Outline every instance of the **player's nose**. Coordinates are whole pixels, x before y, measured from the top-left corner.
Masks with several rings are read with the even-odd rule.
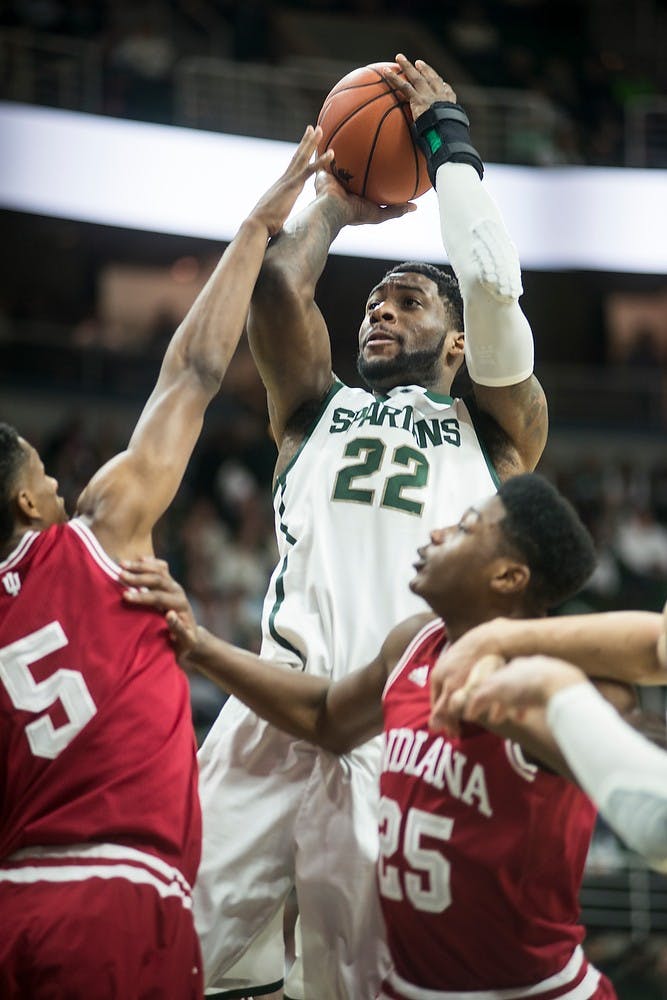
[[[370,312],[370,317],[371,321],[376,323],[383,320],[392,320],[396,318],[396,311],[388,300],[385,300],[374,305]]]

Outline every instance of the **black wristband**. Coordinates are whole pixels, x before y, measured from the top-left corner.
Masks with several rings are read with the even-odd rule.
[[[426,158],[429,176],[434,187],[438,167],[448,161],[467,163],[475,168],[481,179],[483,175],[484,169],[480,156],[470,142],[469,119],[460,105],[451,102],[437,101],[418,117],[413,125],[416,142]]]

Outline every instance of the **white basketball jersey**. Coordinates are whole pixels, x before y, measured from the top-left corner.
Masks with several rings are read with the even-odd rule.
[[[262,656],[287,662],[312,673],[337,679],[373,660],[389,630],[410,615],[427,610],[426,604],[409,590],[417,548],[428,542],[430,530],[455,524],[466,509],[495,493],[499,483],[463,401],[431,393],[418,386],[396,387],[383,396],[335,382],[299,451],[277,481],[273,495],[280,557],[264,603]]]

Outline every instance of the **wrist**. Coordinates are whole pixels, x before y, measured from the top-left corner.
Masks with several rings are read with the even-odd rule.
[[[242,233],[248,236],[256,236],[267,241],[271,235],[268,223],[262,217],[261,212],[255,209],[240,225],[237,235]]]
[[[439,166],[449,161],[467,163],[473,167],[482,180],[484,169],[477,150],[471,145],[468,118],[462,107],[455,102],[435,100],[429,108],[416,117],[414,124],[414,133],[417,144],[425,156],[430,179],[434,187]]]
[[[203,666],[209,658],[212,650],[214,638],[210,632],[203,626],[197,625],[195,631],[195,636],[194,643],[187,653],[189,659],[195,666]]]
[[[341,230],[353,221],[355,215],[354,206],[343,191],[327,190],[318,195],[314,203],[318,208],[323,220],[330,230],[332,242]]]
[[[491,620],[480,627],[481,634],[480,639],[481,651],[485,654],[496,654],[508,660],[514,656],[519,655],[519,651],[516,647],[516,636],[515,627],[517,623],[511,619],[499,617]]]
[[[567,689],[582,685],[590,684],[582,672],[576,668],[562,665],[557,673],[547,679],[544,684],[544,688],[547,701],[551,700],[556,694]]]

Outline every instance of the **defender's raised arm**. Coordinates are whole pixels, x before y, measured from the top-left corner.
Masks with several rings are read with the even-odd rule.
[[[80,498],[77,512],[86,517],[107,552],[117,559],[150,551],[152,528],[174,496],[201,430],[205,410],[217,391],[242,333],[251,295],[269,238],[277,234],[308,177],[328,162],[330,153],[311,162],[320,133],[309,126],[286,172],[255,205],[176,332],[166,352],[156,386],[146,404],[126,450],[110,461],[97,473]]]

